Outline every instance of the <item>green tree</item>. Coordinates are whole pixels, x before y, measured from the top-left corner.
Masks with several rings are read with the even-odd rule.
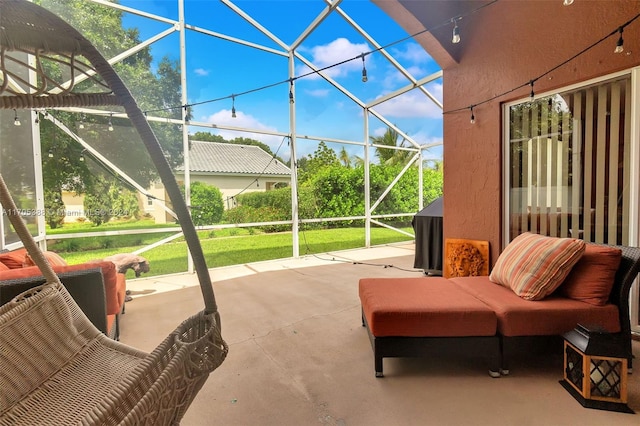
[[[376,149],[376,155],[378,158],[380,164],[385,164],[390,165],[401,164],[403,165],[407,163],[413,154],[411,151],[392,149],[394,148],[384,148],[384,146],[393,147],[405,147],[406,140],[404,138],[398,143],[400,135],[397,131],[389,127],[382,136],[374,136],[370,137],[372,144],[379,145]]]
[[[58,191],[45,191],[44,194],[45,222],[49,225],[51,229],[55,229],[59,227],[63,226],[65,216],[64,211],[65,206],[62,200],[62,194]]]
[[[328,147],[324,141],[321,141],[313,154],[309,154],[305,162],[298,161],[298,168],[299,178],[301,183],[309,179],[324,168],[341,164],[334,150]]]
[[[203,141],[213,142],[226,143],[230,143],[220,135],[214,134],[207,132],[200,131],[195,133],[190,136],[190,140]]]
[[[191,212],[194,224],[197,226],[219,223],[222,217],[224,210],[224,206],[221,191],[216,187],[199,181],[195,181],[190,184],[191,200]]]
[[[351,158],[345,147],[342,147],[339,156],[340,162],[346,167],[350,167],[351,165]]]
[[[95,191],[86,194],[84,198],[84,203],[85,216],[96,226],[106,223],[111,219],[112,205],[112,199],[110,195],[110,190],[111,182],[107,179],[101,176],[100,176],[95,179]]]
[[[138,199],[135,192],[123,187],[119,182],[115,181],[110,185],[109,192],[111,200],[111,204],[114,214],[119,218],[139,218],[140,207]]]
[[[157,178],[156,170],[138,135],[128,120],[115,118],[106,112],[101,115],[86,115],[57,111],[46,111],[77,133],[88,143],[140,184],[146,186]],[[178,62],[165,57],[155,65],[149,47],[144,49],[114,65],[114,69],[125,82],[143,110],[153,110],[154,115],[170,118],[180,118],[182,109],[173,107],[181,105],[180,76]],[[83,0],[36,0],[43,6],[61,17],[87,37],[108,60],[141,42],[137,28],[123,28],[123,11]],[[78,143],[59,130],[47,120],[40,120],[41,147],[43,154],[43,176],[45,189],[54,192],[69,190],[79,193],[91,191],[96,173],[95,167],[80,160],[82,156],[89,157]],[[182,163],[182,134],[177,125],[153,122],[152,126],[170,164],[174,166]],[[43,63],[49,75],[60,77],[64,82],[63,73],[56,62],[51,61]],[[90,79],[76,85],[75,91],[90,91],[94,89]],[[110,121],[116,130],[112,132],[107,132],[107,125]],[[54,153],[52,157],[47,156],[49,152]]]

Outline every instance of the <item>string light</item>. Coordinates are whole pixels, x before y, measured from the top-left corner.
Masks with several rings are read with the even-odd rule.
[[[293,92],[294,79],[290,79],[290,83],[289,100],[290,104],[292,104],[295,102]]]
[[[289,94],[290,103],[294,103],[293,88],[293,84],[295,80],[344,64],[360,57],[363,61],[363,70],[367,70],[364,67],[364,53],[357,56],[307,73],[278,82],[248,90],[242,93],[178,106],[171,106],[163,108],[143,111],[145,117],[149,112],[164,111],[179,108],[186,108],[223,100],[233,96],[239,96],[264,90],[285,83],[289,81],[291,86]],[[618,32],[621,33],[615,51],[618,53],[623,51],[623,46],[622,32],[625,27],[640,17],[640,13],[621,26],[614,32],[608,34],[563,62],[542,74],[537,78],[528,82],[484,100],[473,105],[476,106],[490,102],[495,99],[499,98],[529,85],[531,86],[531,97],[534,98],[535,94],[533,90],[534,81],[554,71],[564,65],[575,59]],[[429,29],[425,29],[398,40],[372,50],[367,53],[373,53],[405,41],[427,32],[430,32],[445,25],[450,22],[454,24],[452,39],[452,43],[459,43],[461,39],[457,21],[463,19],[463,16],[458,16],[433,27]],[[492,0],[464,15],[469,16],[497,2],[499,0]],[[445,114],[462,111],[471,107],[463,107],[442,112]],[[573,4],[575,0],[563,0],[563,5],[568,6]]]
[[[475,123],[474,106],[470,106],[470,110],[471,114],[470,121],[471,124],[475,124]]]
[[[458,19],[461,19],[459,18],[453,18],[452,21],[454,24],[453,32],[452,37],[452,43],[456,44],[460,42],[461,38],[460,37],[459,28],[457,24]]]
[[[232,105],[231,114],[232,118],[236,118],[235,100],[235,95],[232,95]]]
[[[52,149],[49,149],[48,153],[48,157],[51,158],[55,157],[54,156],[53,151]]]
[[[622,53],[624,50],[624,45],[623,47],[624,42],[622,34],[623,34],[623,27],[620,27],[618,30],[619,34],[619,38],[617,42],[616,46],[614,50],[614,53]]]
[[[533,89],[534,82],[546,76],[579,57],[597,46],[617,33],[621,34],[618,42],[621,46],[623,44],[622,37],[622,31],[624,28],[640,18],[640,12],[626,22],[611,32],[602,37],[588,46],[584,48],[574,55],[527,82],[483,100],[474,104],[474,106],[485,104],[509,94],[517,91],[527,86],[531,86],[531,91],[530,95],[532,99],[536,96]],[[444,111],[443,114],[449,114],[457,112],[465,111],[470,107],[461,107]]]
[[[530,83],[531,90],[530,92],[530,96],[531,100],[533,100],[535,96],[534,89],[534,80],[531,80]]]
[[[112,122],[112,117],[113,113],[110,113],[110,115],[108,125],[108,131],[112,132],[114,129]]]
[[[34,111],[35,115],[35,119],[34,122],[35,124],[39,124],[39,115],[38,111]]]
[[[368,81],[367,72],[365,66],[365,56],[363,52],[362,57],[362,64],[363,68],[362,69],[362,82],[366,82]]]
[[[17,126],[21,126],[21,122],[17,114],[17,110],[15,108],[14,110],[14,125]]]
[[[80,118],[80,121],[78,127],[79,129],[83,129],[85,128],[84,121],[84,114],[82,114]]]
[[[443,27],[454,21],[457,27],[457,21],[466,16],[470,16],[498,2],[498,0],[491,0],[462,15],[452,19],[448,19],[430,28],[426,28],[417,32],[407,36],[371,50],[364,55],[378,52],[401,43],[415,38],[420,35]],[[298,79],[313,75],[317,75],[327,70],[350,62],[363,56],[362,54],[356,56],[297,76],[263,86],[254,88],[240,93],[235,94],[236,97],[268,89],[289,82],[293,87],[293,82]],[[223,97],[210,99],[183,105],[177,105],[143,111],[145,115],[150,112],[166,111],[184,107],[184,108],[197,106],[229,99],[232,95],[228,95]],[[292,91],[290,90],[289,98],[291,103],[295,103]],[[458,41],[459,43],[459,29],[458,32]]]

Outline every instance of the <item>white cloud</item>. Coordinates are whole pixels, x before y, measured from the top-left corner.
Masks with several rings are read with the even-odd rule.
[[[395,58],[408,61],[414,63],[424,63],[433,60],[422,47],[416,43],[408,43],[401,49],[393,49],[392,53]]]
[[[372,133],[373,135],[377,137],[382,136],[384,135],[388,128],[386,127],[379,127],[375,129],[374,129]]]
[[[202,121],[220,126],[226,126],[251,129],[275,132],[277,129],[264,124],[254,117],[237,110],[235,119],[231,115],[231,110],[224,109],[203,118]],[[286,159],[289,155],[288,148],[286,142],[282,143],[283,137],[279,136],[247,131],[234,131],[222,129],[212,129],[211,132],[219,135],[227,140],[231,140],[240,137],[253,139],[264,143],[268,145],[275,154],[277,150],[279,156]]]
[[[437,151],[438,149],[434,147],[441,146],[443,143],[443,139],[442,137],[430,135],[423,131],[410,135],[413,140],[422,146],[430,146],[434,148],[429,148],[427,152],[433,151]],[[430,157],[429,155],[425,155],[426,157]]]
[[[370,51],[369,45],[365,43],[353,43],[345,38],[338,38],[328,44],[315,46],[311,48],[300,49],[301,51],[310,53],[310,60],[314,66],[320,69],[326,67],[331,66],[349,59],[354,58],[363,53]],[[352,72],[356,72],[360,73],[362,69],[362,59],[355,59],[342,64],[328,69],[322,72],[333,78],[343,77]],[[312,71],[305,64],[297,67],[297,75],[302,75]],[[372,64],[368,55],[366,64],[367,69],[372,68]],[[319,78],[317,73],[304,78]]]
[[[330,91],[327,89],[316,89],[314,90],[306,90],[304,91],[307,95],[318,98],[326,97],[329,95]]]
[[[194,71],[195,74],[199,76],[208,76],[209,74],[209,70],[206,70],[202,68],[196,68]]]
[[[411,91],[391,99],[375,107],[375,110],[386,117],[392,117],[415,118],[419,117],[430,118],[442,118],[442,111],[435,103],[419,90],[415,89]],[[437,99],[441,101],[442,97],[442,85],[438,83],[431,83],[425,88]]]

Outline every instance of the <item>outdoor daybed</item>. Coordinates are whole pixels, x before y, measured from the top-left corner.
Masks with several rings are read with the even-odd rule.
[[[98,329],[105,334],[115,339],[119,338],[119,322],[120,316],[124,311],[126,288],[126,274],[118,272],[115,263],[108,261],[99,261],[70,265],[54,252],[46,251],[44,255],[71,295],[85,314]],[[8,302],[14,297],[27,290],[41,285],[46,282],[41,270],[35,266],[24,248],[0,254],[0,306]]]
[[[434,347],[451,346],[462,349],[466,346],[475,352],[482,351],[488,356],[490,376],[495,377],[509,373],[508,360],[509,349],[523,336],[546,336],[561,335],[582,324],[614,334],[627,355],[630,371],[632,358],[629,307],[629,294],[632,283],[640,271],[640,248],[592,244],[575,239],[546,237],[526,232],[513,240],[499,257],[490,276],[398,278],[362,278],[359,282],[359,294],[362,306],[362,321],[369,334],[374,353],[376,377],[383,377],[383,357],[422,357],[431,354]]]

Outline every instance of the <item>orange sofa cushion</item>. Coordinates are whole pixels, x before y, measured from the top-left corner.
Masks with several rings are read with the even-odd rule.
[[[452,284],[447,279],[435,277],[423,277],[421,278],[364,278],[359,280],[359,294],[364,314],[372,334],[377,337],[394,336],[419,337],[492,336],[496,334],[497,319],[494,313],[486,305]]]
[[[458,277],[449,279],[454,286],[483,302],[496,313],[498,324],[498,331],[505,336],[559,335],[572,330],[578,324],[599,325],[607,331],[612,333],[620,331],[619,316],[617,305],[607,304],[603,306],[596,306],[576,300],[555,296],[550,296],[540,301],[530,301],[520,298],[508,288],[492,283],[486,275],[479,277]]]
[[[5,253],[0,254],[0,262],[10,269],[18,269],[23,267],[24,263],[25,256],[27,252],[25,248],[23,248],[16,250]]]
[[[107,315],[121,313],[126,291],[126,281],[124,275],[117,273],[115,265],[111,262],[101,261],[102,262],[86,263],[65,266],[55,265],[52,266],[54,272],[58,273],[69,272],[87,269],[101,268],[105,287]],[[18,268],[0,272],[0,280],[8,280],[24,278],[32,276],[40,276],[43,274],[37,266]]]
[[[615,276],[621,261],[622,254],[622,250],[612,247],[600,246],[592,244],[587,244],[583,255],[559,288],[557,292],[566,297],[599,306],[603,306],[608,302],[610,293],[614,284]]]
[[[61,256],[54,252],[50,251],[44,251],[43,254],[45,258],[49,263],[50,265],[55,266],[64,266],[68,264]],[[26,252],[23,263],[23,267],[36,266],[30,255]]]

